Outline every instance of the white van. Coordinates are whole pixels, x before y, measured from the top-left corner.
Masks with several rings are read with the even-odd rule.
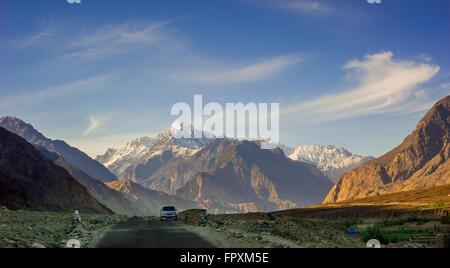
[[[175,206],[165,206],[161,209],[160,213],[160,217],[161,221],[168,219],[173,220],[177,220],[177,212]]]

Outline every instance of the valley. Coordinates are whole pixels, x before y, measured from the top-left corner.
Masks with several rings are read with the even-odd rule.
[[[287,261],[299,267],[311,260],[327,266],[354,263],[354,255],[341,255],[336,258],[314,258],[300,248],[450,248],[450,0],[359,0],[345,1],[323,0],[176,0],[128,1],[54,0],[50,1],[0,0],[0,248],[150,249],[117,256],[96,254],[95,262],[111,258],[118,265],[141,259],[144,264],[180,267],[184,265],[226,266],[255,265],[280,266]],[[62,265],[59,257],[43,249],[39,258]],[[407,267],[407,261],[416,262],[417,256],[404,252],[405,256],[395,255]],[[13,264],[31,259],[4,254],[6,260]],[[446,256],[435,254],[426,262],[445,260]],[[386,266],[386,258],[374,258],[379,262]]]
[[[261,150],[259,141],[236,140],[220,138],[173,139],[168,128],[153,138],[143,137],[130,142],[123,148],[109,150],[95,160],[65,142],[49,140],[30,125],[14,117],[0,118],[0,138],[0,201],[1,209],[0,230],[2,247],[61,247],[70,235],[82,239],[84,247],[177,247],[176,242],[159,240],[158,235],[168,232],[176,237],[191,237],[194,247],[283,247],[364,247],[367,240],[374,237],[380,240],[384,247],[436,247],[440,245],[440,235],[449,231],[450,190],[449,155],[450,95],[435,104],[401,145],[379,158],[363,157],[333,146],[303,146],[293,149],[286,146],[270,150]],[[159,222],[158,216],[160,208],[168,203],[178,208],[182,222],[172,224]],[[69,223],[74,210],[79,210],[87,221],[74,227]],[[119,231],[140,241],[135,243],[115,236]],[[344,173],[335,184],[330,172]],[[149,239],[140,240],[139,236],[142,231]],[[205,211],[204,216],[198,217],[198,211]],[[349,233],[349,229],[355,229],[357,234]],[[150,238],[160,242],[148,243]]]

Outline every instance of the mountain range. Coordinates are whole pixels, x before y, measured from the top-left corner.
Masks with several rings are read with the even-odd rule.
[[[436,104],[419,123],[414,131],[396,148],[377,159],[359,156],[337,147],[316,145],[291,148],[284,146],[271,150],[260,150],[260,142],[217,138],[174,139],[170,127],[153,138],[145,137],[134,140],[119,149],[109,149],[105,154],[92,159],[84,153],[62,141],[48,139],[30,125],[13,116],[0,118],[0,204],[12,209],[67,211],[75,209],[98,213],[115,213],[129,215],[156,215],[162,205],[172,204],[182,210],[192,208],[207,208],[210,213],[238,213],[281,210],[317,204],[322,202],[329,203],[450,184],[449,153],[450,95]],[[344,173],[334,186],[332,182],[340,173]]]
[[[50,152],[42,147],[38,147],[41,153],[56,164],[64,168],[81,184],[87,188],[90,194],[102,204],[109,208],[113,211],[118,214],[131,216],[136,215],[141,216],[158,215],[161,207],[168,204],[174,205],[179,209],[184,210],[198,207],[196,203],[187,200],[183,200],[174,196],[166,194],[162,192],[147,189],[135,183],[128,180],[117,180],[112,182],[106,183],[99,182],[80,170],[65,161],[63,157],[54,152]]]
[[[36,173],[28,174],[28,180],[39,180],[40,200],[47,205],[42,205],[31,198],[27,194],[29,189],[35,189],[36,185],[21,186],[21,181],[11,174],[11,163],[0,167],[0,173],[5,174],[2,180],[0,203],[10,209],[29,209],[33,210],[68,211],[78,209],[84,212],[107,213],[113,212],[118,214],[131,216],[136,215],[141,216],[158,215],[160,207],[172,203],[181,209],[198,208],[196,203],[185,200],[160,192],[144,188],[130,181],[126,182],[122,180],[118,181],[114,179],[95,179],[84,170],[91,170],[93,174],[105,174],[110,178],[115,177],[101,164],[90,158],[85,154],[77,149],[70,146],[63,141],[55,141],[48,139],[30,125],[15,117],[3,117],[0,121],[0,125],[7,126],[9,130],[0,127],[4,136],[9,135],[15,139],[7,145],[18,144],[28,144],[29,152],[21,154],[23,163],[32,162],[26,155],[32,155],[31,151],[48,165],[48,174],[52,173],[59,174],[54,176],[48,175],[36,178]],[[71,201],[69,205],[62,196],[67,195],[66,191],[77,190],[82,187],[83,200]],[[58,182],[59,177],[62,184],[67,185],[66,180],[70,182],[70,186],[58,188],[52,188],[51,183]],[[65,159],[64,154],[79,165],[76,166]],[[12,132],[18,133],[29,140],[27,142]],[[16,160],[10,155],[6,155],[7,160]],[[93,199],[98,207],[92,208]],[[105,184],[104,181],[112,181],[112,184]],[[4,147],[4,153],[9,151]],[[64,176],[60,174],[63,169]],[[15,153],[12,148],[10,153]],[[6,138],[1,142],[7,142]],[[56,197],[59,201],[53,201]],[[47,183],[49,187],[45,190]]]
[[[186,157],[195,153],[207,144],[213,140],[204,137],[192,139],[182,138],[177,139],[173,137],[171,127],[159,133],[156,137],[144,137],[136,139],[128,143],[123,147],[119,149],[108,149],[104,155],[97,156],[96,160],[104,165],[119,178],[133,179],[135,176],[139,177],[141,172],[146,174],[142,176],[148,176],[148,167],[153,170],[163,163],[174,157]],[[190,133],[194,133],[193,128]],[[139,174],[132,174],[136,172]]]
[[[171,194],[186,200],[191,200],[215,213],[267,211],[288,208],[320,202],[332,186],[331,182],[311,163],[290,160],[280,149],[269,151],[260,149],[257,142],[232,140],[228,139],[209,139],[205,138],[189,139],[174,139],[170,127],[159,134],[155,138],[145,137],[134,140],[119,149],[110,149],[103,155],[99,156],[95,159],[105,165],[120,178],[134,182],[146,188]],[[281,172],[278,167],[284,167]]]
[[[140,185],[128,180],[123,179],[107,183],[106,184],[109,188],[115,191],[120,193],[131,202],[134,206],[138,207],[142,214],[140,215],[158,215],[161,208],[165,205],[171,205],[175,206],[180,211],[190,209],[199,208],[200,206],[196,203],[192,201],[182,199],[178,197],[161,192],[152,190],[145,188]]]
[[[432,108],[418,124],[414,131],[397,147],[386,154],[374,160],[369,161],[357,168],[341,176],[324,201],[324,203],[330,203],[392,193],[450,184],[450,162],[449,158],[450,152],[450,95],[435,104]]]
[[[210,210],[214,212],[220,212],[221,208],[225,208],[225,212],[247,212],[279,210],[316,203],[321,196],[325,196],[333,184],[313,165],[292,160],[286,157],[281,149],[267,150],[261,150],[259,142],[216,139],[192,156],[180,159],[172,159],[143,183],[155,188],[165,188],[170,185],[183,185],[175,190],[175,195],[188,200],[193,200],[201,203]]]
[[[97,156],[96,160],[104,165],[119,178],[131,179],[136,181],[145,177],[150,177],[152,173],[163,164],[174,157],[179,156],[185,157],[193,154],[215,139],[174,139],[169,128],[154,137],[142,137],[131,141],[121,148],[117,149],[110,148],[102,155]],[[292,148],[286,146],[280,145],[280,147],[289,158],[298,161],[312,164],[319,168],[333,183],[343,174],[374,158],[370,156],[366,157],[353,154],[345,149],[329,145],[317,145],[303,146]]]
[[[121,215],[133,216],[134,214],[139,215],[151,215],[146,213],[140,207],[132,202],[123,194],[112,189],[100,181],[94,179],[87,174],[77,168],[66,161],[62,156],[57,153],[48,151],[43,146],[35,146],[41,153],[43,155],[57,165],[63,168],[76,180],[87,189],[92,196],[102,204],[109,208],[114,212]]]
[[[0,127],[1,127],[27,140],[29,143],[43,147],[49,151],[53,151],[63,156],[66,161],[84,172],[93,178],[103,182],[112,181],[118,179],[110,171],[101,164],[91,158],[86,154],[76,148],[72,147],[65,142],[60,140],[52,140],[47,138],[32,126],[15,117],[8,116],[0,118]]]
[[[41,154],[38,150],[25,140],[14,134],[0,127],[0,204],[5,206],[10,209],[24,209],[44,211],[62,211],[62,212],[78,210],[89,213],[111,213],[111,210],[101,204],[94,198],[89,193],[86,188],[79,183],[63,168],[56,165]]]

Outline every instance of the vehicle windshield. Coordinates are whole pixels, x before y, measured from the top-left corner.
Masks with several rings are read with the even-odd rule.
[[[165,206],[167,207],[163,207],[163,211],[176,211],[175,207],[173,206]]]

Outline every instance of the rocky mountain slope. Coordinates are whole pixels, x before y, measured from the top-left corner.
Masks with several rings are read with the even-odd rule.
[[[396,148],[379,158],[368,162],[346,174],[341,177],[323,202],[329,203],[378,195],[443,185],[450,184],[450,163],[449,159],[450,151],[450,96],[447,96],[434,105],[434,106],[418,124],[415,130]]]
[[[103,182],[115,180],[116,178],[110,171],[101,164],[91,158],[81,151],[69,145],[65,142],[60,140],[52,140],[47,138],[33,127],[32,125],[28,124],[17,118],[13,117],[2,117],[0,120],[0,126],[13,133],[18,135],[34,145],[42,146],[48,150],[56,152],[65,158],[65,160],[71,164],[84,172],[93,178]]]
[[[132,215],[143,216],[155,216],[159,215],[159,211],[162,206],[168,204],[175,205],[180,211],[194,208],[198,208],[197,204],[193,202],[180,199],[180,198],[160,192],[147,189],[128,180],[117,180],[106,184],[93,179],[83,172],[68,163],[59,155],[53,152],[50,152],[41,147],[39,148],[41,153],[54,162],[65,169],[79,182],[87,188],[93,197],[116,213],[121,215],[134,216]]]
[[[25,140],[18,136],[0,127],[0,206],[3,205],[12,210],[22,209],[46,211],[51,211],[72,212],[76,209],[84,212],[95,213],[110,213],[111,211],[101,204],[90,195],[86,188],[79,183],[64,169],[58,166],[44,156],[35,148]]]
[[[365,157],[358,155],[354,155],[345,149],[336,147],[331,145],[310,145],[308,146],[301,146],[292,150],[288,157],[294,160],[314,164],[334,183],[335,183],[341,175],[353,169],[370,160],[375,159],[372,157]]]
[[[331,183],[317,168],[312,165],[295,161],[288,159],[280,149],[270,150],[261,150],[257,142],[218,139],[207,145],[201,150],[190,157],[182,159],[173,159],[157,171],[153,176],[143,183],[152,188],[161,188],[165,190],[175,190],[175,194],[184,199],[200,202],[212,212],[243,212],[266,211],[289,208],[311,204],[319,202],[321,196],[325,196],[327,192],[331,187]]]
[[[65,161],[63,157],[56,153],[47,151],[44,147],[37,147],[38,150],[46,157],[59,166],[63,168],[74,178],[81,184],[86,187],[89,192],[94,198],[117,214],[129,216],[137,215],[142,216],[149,216],[144,211],[144,210],[137,206],[132,202],[128,200],[125,194],[112,189],[103,183],[92,178],[82,171]]]
[[[177,210],[181,211],[189,209],[198,208],[198,206],[196,203],[189,201],[158,191],[150,190],[143,187],[129,180],[119,180],[117,181],[111,182],[105,184],[112,189],[121,193],[132,203],[141,210],[144,215],[149,216],[159,216],[159,212],[163,205],[172,205],[176,206]]]
[[[97,157],[98,161],[105,164],[121,178],[134,182],[148,189],[176,195],[185,200],[190,200],[216,213],[233,212],[265,211],[296,207],[300,205],[313,204],[321,201],[331,187],[331,182],[316,168],[311,164],[295,161],[288,159],[280,149],[269,151],[260,149],[258,143],[223,139],[174,139],[170,127],[154,138],[142,138],[131,142],[119,150],[110,149],[105,155]],[[116,173],[120,170],[124,172]]]

